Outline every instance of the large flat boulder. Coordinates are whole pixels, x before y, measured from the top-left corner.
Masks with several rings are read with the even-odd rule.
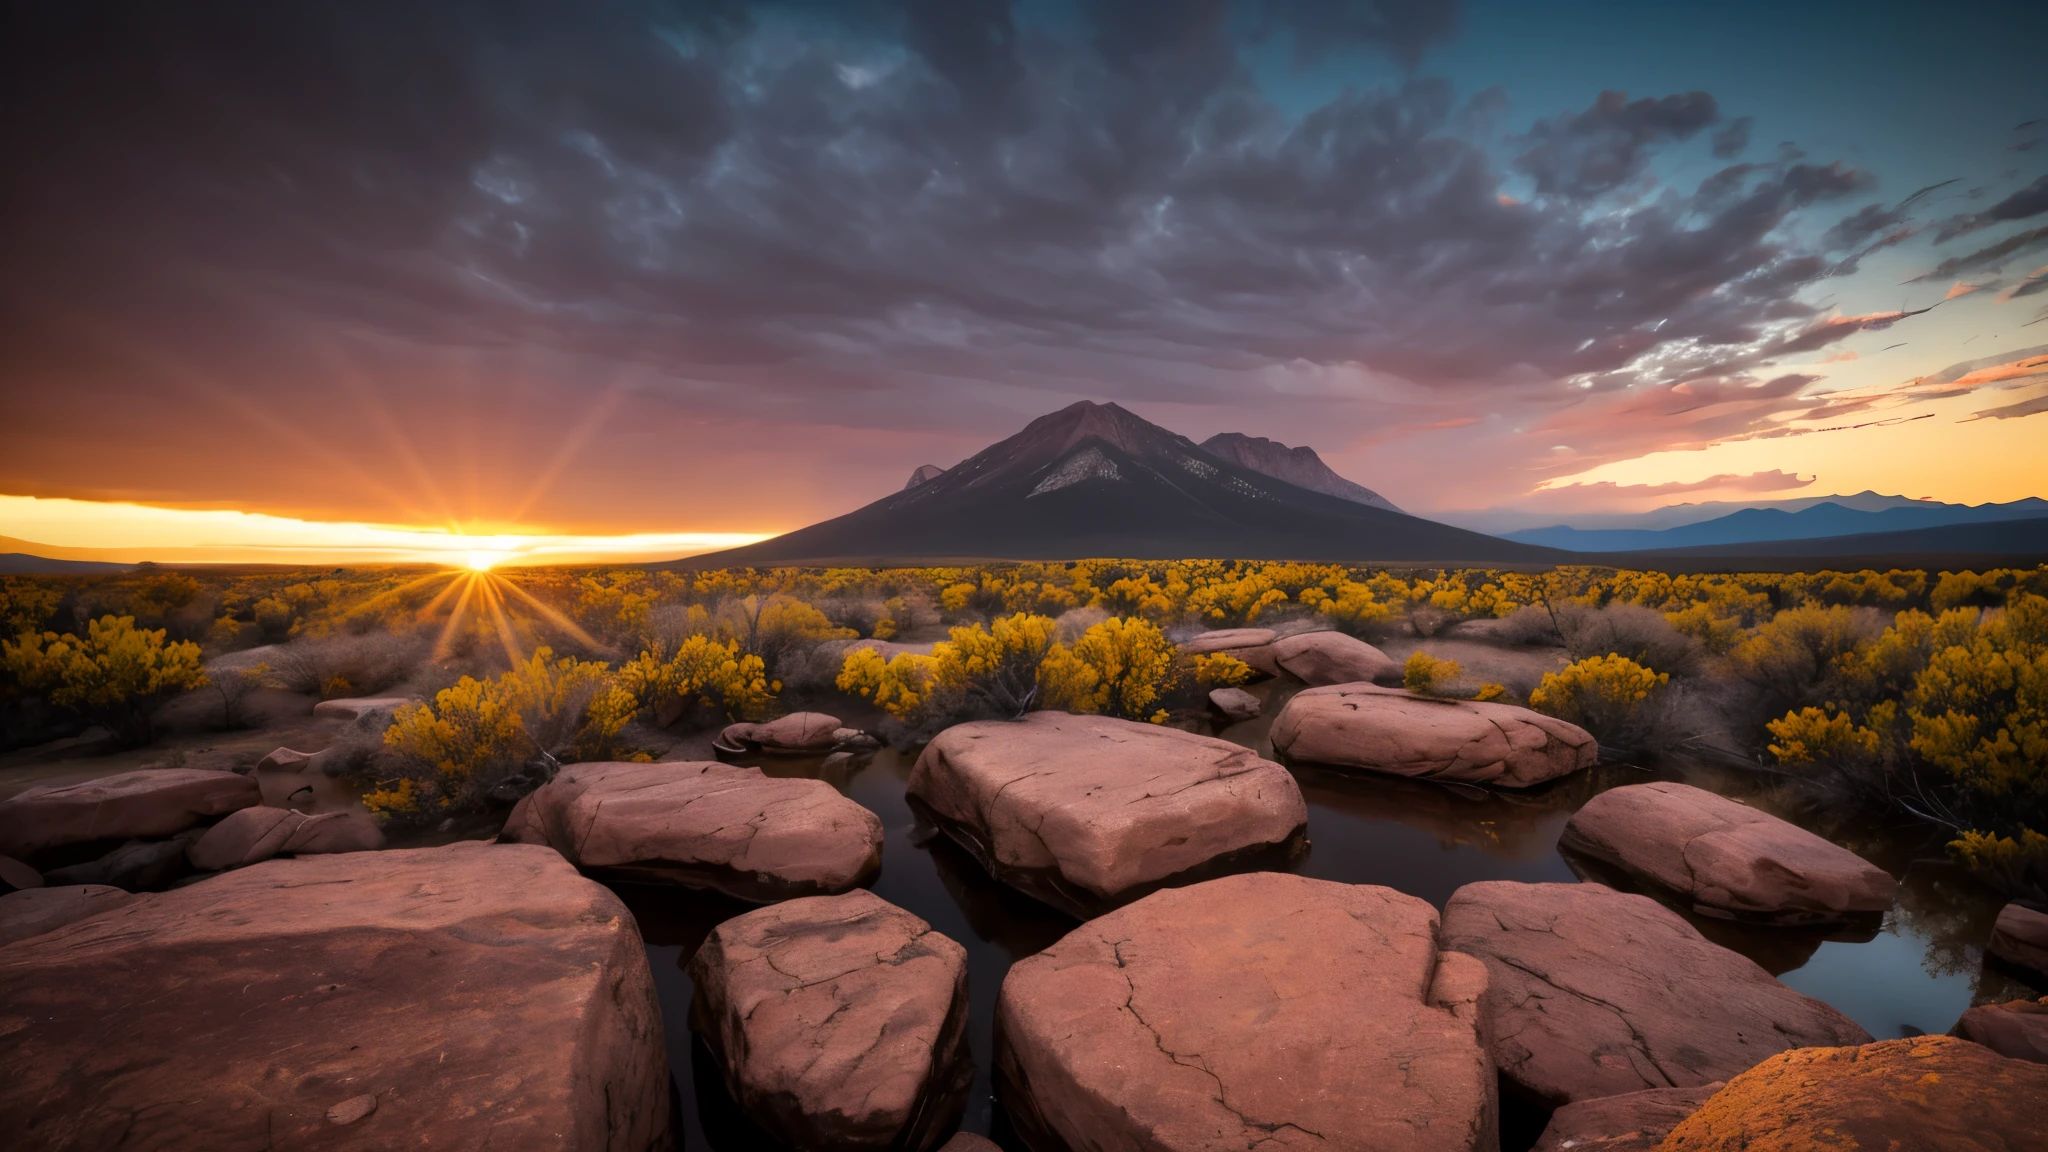
[[[1192,655],[1231,651],[1270,645],[1277,639],[1277,633],[1273,629],[1259,628],[1238,628],[1213,630],[1199,634],[1183,642],[1179,646],[1184,652]]]
[[[570,765],[530,796],[528,820],[538,824],[548,844],[579,867],[601,876],[712,889],[757,902],[842,892],[867,883],[879,871],[883,829],[878,816],[819,780],[767,777],[757,768],[698,761],[651,763],[598,762]]]
[[[171,836],[204,820],[261,803],[261,791],[256,779],[231,772],[184,768],[137,770],[77,783],[32,787],[0,803],[0,854],[25,860],[43,849],[104,839],[159,838]]]
[[[1399,682],[1403,673],[1403,666],[1374,646],[1349,635],[1333,631],[1317,631],[1281,638],[1273,644],[1274,657],[1280,667],[1312,687],[1388,680]]]
[[[1870,1035],[1835,1009],[1786,987],[1748,958],[1709,942],[1677,914],[1649,897],[1620,893],[1601,885],[1489,881],[1466,885],[1455,892],[1444,910],[1443,944],[1482,959],[1491,975],[1486,1001],[1493,1057],[1506,1082],[1527,1098],[1547,1107],[1650,1089],[1694,1087],[1729,1078],[1785,1048],[1866,1043]]]
[[[1531,1152],[1654,1152],[1673,1129],[1723,1086],[1721,1081],[1698,1087],[1653,1089],[1567,1104],[1553,1114]]]
[[[2002,962],[2037,973],[2048,974],[2048,914],[2010,902],[2002,908],[1995,922],[1992,935],[1986,947],[1987,954]]]
[[[1855,1046],[1802,1048],[1771,1057],[1735,1078],[1672,1131],[1661,1152],[1789,1152],[1812,1149],[1900,1152],[2031,1152],[2048,1147],[2048,1067],[2002,1057],[1981,1046],[1947,1036],[1924,1036]]]
[[[0,1128],[12,1149],[497,1148],[569,1148],[637,1152],[669,1147],[669,1080],[659,1012],[642,942],[631,915],[614,895],[544,849],[471,843],[439,848],[274,860],[126,905],[1,949]]]
[[[1578,726],[1527,709],[1498,703],[1433,698],[1369,684],[1345,684],[1304,690],[1291,698],[1275,719],[1270,734],[1276,751],[1295,760],[1396,775],[1518,788],[1532,786],[1591,766],[1598,761],[1597,740]]]
[[[925,1150],[938,1142],[961,1118],[974,1073],[966,1051],[967,967],[965,950],[924,921],[863,889],[841,895],[795,899],[741,915],[716,927],[687,966],[695,987],[690,1020],[718,1060],[731,1096],[757,1125],[794,1148]]]
[[[1713,916],[1789,924],[1830,923],[1860,917],[1879,917],[1891,907],[1895,883],[1891,875],[1852,852],[1774,816],[1705,790],[1673,782],[1655,782],[1614,788],[1591,799],[1566,823],[1560,846],[1649,881],[1678,895],[1697,912]]]
[[[930,743],[914,765],[907,791],[948,835],[968,849],[995,878],[1084,918],[1166,883],[1291,853],[1303,840],[1306,806],[1291,773],[1241,746],[1164,727],[1097,716],[1037,711],[1018,721],[973,722],[948,728]]]
[[[1975,1006],[1965,1012],[1950,1034],[1980,1044],[2009,1058],[2048,1064],[2048,996],[2037,1000],[2021,1000]]]
[[[856,730],[844,727],[836,717],[816,712],[797,712],[763,723],[735,723],[723,729],[717,743],[723,750],[740,751],[752,748],[771,754],[813,754],[829,751],[838,744],[862,735]]]
[[[1267,871],[1159,892],[1094,920],[1009,969],[998,1002],[996,1080],[1006,1111],[1030,1147],[1177,1150],[1307,1146],[1392,1152],[1429,1149],[1490,1150],[1498,1146],[1495,1078],[1479,1034],[1477,1007],[1486,973],[1470,958],[1438,950],[1436,911],[1424,901],[1382,887],[1340,884]]]
[[[137,898],[123,889],[105,885],[67,885],[20,890],[0,897],[0,946],[46,933],[78,920],[120,907]]]

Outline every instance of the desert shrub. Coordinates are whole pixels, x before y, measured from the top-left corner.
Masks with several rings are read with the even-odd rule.
[[[1304,590],[1299,597],[1300,603],[1315,610],[1336,629],[1353,635],[1371,637],[1383,633],[1395,613],[1395,607],[1379,599],[1370,585],[1352,581],[1344,581],[1329,589],[1313,587]]]
[[[2001,836],[1977,830],[1965,830],[1947,845],[1951,854],[1970,871],[2004,894],[2031,897],[2037,901],[2048,900],[2048,836],[2031,829],[2022,829],[2017,836]]]
[[[1420,694],[1435,694],[1462,673],[1462,667],[1456,662],[1437,658],[1424,651],[1418,650],[1410,654],[1404,665],[1403,674],[1403,684],[1408,691]]]
[[[1830,699],[1840,691],[1840,661],[1881,633],[1881,618],[1871,611],[1840,606],[1808,606],[1785,610],[1752,632],[1729,652],[1729,661],[1736,673],[1759,689],[1767,713],[1779,713]]]
[[[1575,661],[1601,655],[1618,655],[1644,667],[1671,674],[1684,674],[1693,668],[1698,650],[1695,641],[1672,626],[1664,615],[1652,609],[1626,604],[1613,604],[1597,609],[1578,604],[1567,604],[1557,608],[1556,621],[1568,653]]]
[[[1505,686],[1498,683],[1489,682],[1481,685],[1472,699],[1482,702],[1490,702],[1505,701],[1509,699],[1511,694]]]
[[[873,649],[863,647],[848,651],[835,683],[841,691],[866,699],[900,721],[909,721],[920,712],[929,691],[932,657],[905,653],[888,660]]]
[[[1072,644],[1094,626],[1112,617],[1108,610],[1100,607],[1077,607],[1066,611],[1056,618],[1056,638],[1063,643]]]
[[[1195,655],[1188,662],[1190,671],[1197,685],[1204,689],[1239,686],[1250,680],[1255,672],[1249,664],[1227,653],[1219,652]]]
[[[1953,573],[1943,572],[1929,595],[1930,609],[1937,614],[1951,609],[1969,607],[1994,607],[2003,602],[2006,593],[1997,573],[1958,572]]]
[[[1717,615],[1712,604],[1703,602],[1690,605],[1684,609],[1665,613],[1664,618],[1674,631],[1697,642],[1704,651],[1717,655],[1725,654],[1739,642],[1744,626],[1740,617]]]
[[[1791,768],[1816,768],[1840,772],[1858,772],[1877,760],[1881,739],[1879,731],[1857,724],[1846,711],[1807,707],[1769,722],[1767,728],[1774,741],[1767,747],[1779,764]]]
[[[769,675],[773,676],[787,655],[827,640],[857,638],[856,630],[837,625],[822,612],[804,601],[786,597],[776,597],[757,603],[752,597],[737,606],[751,625],[742,645],[745,650],[760,657]]]
[[[129,742],[146,743],[152,736],[149,714],[167,696],[206,685],[199,646],[188,641],[167,643],[165,630],[138,629],[133,618],[108,616],[89,622],[86,636],[25,632],[12,641],[0,641],[0,664],[28,691],[43,693],[52,705],[83,714]]]
[[[267,664],[260,663],[247,668],[216,671],[208,674],[208,681],[221,702],[220,726],[224,729],[240,729],[252,726],[247,704],[250,696],[269,682],[270,670]]]
[[[361,635],[338,633],[319,637],[299,636],[266,657],[276,681],[290,691],[321,694],[324,698],[378,693],[412,680],[429,658],[431,642],[422,636],[402,632]]]
[[[765,664],[760,656],[742,651],[737,641],[719,641],[703,635],[689,635],[670,649],[656,647],[621,665],[613,682],[625,695],[605,706],[613,711],[632,701],[628,715],[650,708],[658,724],[670,724],[693,707],[707,706],[720,710],[729,719],[756,718],[764,714],[772,697]]]
[[[1493,635],[1502,643],[1513,645],[1540,645],[1561,643],[1563,638],[1551,611],[1541,605],[1524,605],[1502,618]]]
[[[1954,644],[1932,653],[1907,698],[1912,750],[1929,763],[1948,772],[1967,800],[1996,809],[2008,821],[2021,827],[2048,824],[2048,603],[2048,599],[2022,592],[2012,598],[2005,612],[1984,617],[1967,643]]]
[[[1048,705],[1072,711],[1162,722],[1168,717],[1164,707],[1179,678],[1179,651],[1155,624],[1140,619],[1112,618],[1090,628],[1071,648],[1059,644],[1047,655],[1041,677]]]
[[[1451,625],[1458,622],[1458,617],[1452,612],[1430,605],[1422,605],[1412,609],[1407,616],[1409,627],[1419,637],[1435,637]]]
[[[28,578],[0,576],[0,630],[4,630],[4,637],[40,630],[56,610],[63,597],[59,589]]]
[[[1655,672],[1621,655],[1585,657],[1560,671],[1546,674],[1538,687],[1529,694],[1530,708],[1581,726],[1605,743],[1624,748],[1639,748],[1650,742],[1660,715],[1657,698],[1669,683],[1668,673]]]
[[[591,704],[610,687],[606,665],[567,657],[557,659],[544,647],[522,664],[489,681],[467,677],[437,694],[433,702],[398,708],[382,743],[396,755],[397,777],[378,781],[362,798],[367,809],[388,819],[427,819],[514,798],[505,791],[516,775],[535,785],[549,775],[555,760],[609,753],[621,719],[616,712],[601,713],[592,724]]]

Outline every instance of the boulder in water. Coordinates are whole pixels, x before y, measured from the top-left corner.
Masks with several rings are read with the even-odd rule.
[[[1516,788],[1532,786],[1592,766],[1599,759],[1597,742],[1584,728],[1513,705],[1417,696],[1404,690],[1359,683],[1306,689],[1290,698],[1273,722],[1271,737],[1276,752],[1298,761],[1405,776]]]
[[[2012,902],[2003,907],[1995,923],[1992,936],[1986,948],[1987,954],[1998,960],[2022,969],[2048,975],[2048,914]]]
[[[2037,1000],[2021,1000],[1975,1006],[1965,1012],[1950,1034],[1982,1045],[2010,1058],[2048,1065],[2048,996]]]
[[[1273,654],[1280,667],[1311,686],[1322,686],[1382,681],[1400,682],[1404,668],[1373,645],[1346,634],[1333,631],[1316,631],[1285,637],[1273,643]]]
[[[1569,1103],[1554,1112],[1532,1152],[1655,1152],[1670,1132],[1724,1085],[1719,1081],[1698,1087],[1653,1089]]]

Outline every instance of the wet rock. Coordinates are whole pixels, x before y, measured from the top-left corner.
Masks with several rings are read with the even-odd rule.
[[[262,757],[255,769],[260,773],[305,771],[315,766],[317,753],[302,753],[283,746]]]
[[[173,835],[206,819],[261,803],[261,790],[255,779],[230,772],[180,768],[138,770],[78,783],[34,787],[0,803],[0,853],[25,860],[46,848],[103,839],[158,838]]]
[[[1896,883],[1889,874],[1859,856],[1791,823],[1710,792],[1678,783],[1655,782],[1612,789],[1589,800],[1568,822],[1559,845],[1650,881],[1677,894],[1702,914],[1788,924],[1815,924],[1878,916],[1890,908]]]
[[[1281,668],[1312,686],[1321,686],[1380,681],[1400,682],[1403,667],[1375,647],[1347,634],[1331,631],[1318,631],[1282,638],[1273,644],[1274,657]]]
[[[1161,726],[1100,717],[1036,711],[1020,721],[973,722],[946,729],[926,747],[912,770],[907,791],[942,830],[967,849],[999,880],[1083,918],[1169,882],[1290,853],[1302,842],[1307,810],[1291,773],[1238,745]]]
[[[715,928],[687,967],[696,989],[690,1020],[718,1060],[729,1092],[755,1124],[795,1148],[926,1150],[959,1121],[974,1074],[966,1051],[967,973],[965,950],[924,921],[862,889],[842,895],[804,898],[765,907],[727,921]]]
[[[650,763],[590,763],[567,766],[553,781],[531,795],[534,813],[548,843],[578,867],[609,877],[709,888],[757,902],[842,892],[867,883],[879,870],[883,831],[879,817],[819,780],[767,777],[757,768],[693,761]]]
[[[1672,1130],[1724,1085],[1718,1081],[1700,1087],[1653,1089],[1581,1101],[1558,1108],[1531,1152],[1654,1152]]]
[[[161,891],[190,871],[185,852],[193,838],[156,841],[131,840],[94,861],[50,870],[45,876],[46,883],[56,885],[108,885],[131,892]]]
[[[134,900],[136,896],[119,888],[103,885],[68,885],[21,890],[0,897],[0,946],[46,933],[78,920],[117,908]]]
[[[0,1048],[0,1128],[20,1152],[62,1148],[568,1148],[639,1152],[669,1145],[669,1080],[660,1018],[644,949],[632,916],[611,892],[579,875],[556,854],[530,847],[465,844],[438,848],[272,860],[101,914],[0,950],[0,997],[14,1029]],[[328,1112],[367,1093],[378,1105],[338,1135]]]
[[[1400,1152],[1428,1149],[1490,1150],[1498,1146],[1495,1078],[1480,1038],[1477,1003],[1486,983],[1483,967],[1466,956],[1438,951],[1436,912],[1424,901],[1382,887],[1339,884],[1268,871],[1159,892],[1083,925],[1047,949],[1011,967],[998,1001],[996,1081],[1007,1113],[1032,1148],[1227,1149],[1314,1142],[1318,1148]]]
[[[0,889],[9,890],[18,890],[40,888],[44,883],[42,876],[36,869],[20,861],[8,856],[0,856]]]
[[[848,735],[858,734],[850,729],[843,729],[837,717],[815,712],[796,712],[765,723],[738,723],[726,726],[717,742],[724,749],[738,752],[753,747],[770,754],[794,754],[822,752],[831,749],[845,731]]]
[[[1985,951],[1997,960],[2037,973],[2048,974],[2048,915],[2012,902],[2002,907]]]
[[[1653,1088],[1694,1087],[1729,1078],[1784,1048],[1867,1043],[1869,1035],[1832,1007],[1791,990],[1744,956],[1711,943],[1676,913],[1648,897],[1617,892],[1601,885],[1488,881],[1460,887],[1445,907],[1444,946],[1477,956],[1486,964],[1491,980],[1486,1001],[1494,1060],[1505,1080],[1525,1096],[1548,1107]]]
[[[2009,1058],[2048,1065],[2048,996],[2037,1000],[2021,1000],[1972,1007],[1963,1014],[1951,1035],[1985,1046]]]
[[[1207,696],[1211,706],[1228,722],[1235,723],[1257,718],[1262,713],[1262,704],[1256,696],[1240,688],[1226,687],[1212,690]]]
[[[1801,1048],[1774,1056],[1736,1077],[1671,1132],[1661,1152],[1764,1152],[1781,1149],[1853,1149],[1944,1152],[2011,1152],[2048,1147],[2048,1067],[2001,1057],[1984,1047],[1948,1037],[1926,1036],[1848,1047]]]
[[[1404,776],[1525,788],[1592,766],[1598,759],[1597,743],[1590,734],[1575,725],[1519,707],[1497,703],[1430,698],[1368,684],[1349,684],[1308,689],[1290,698],[1273,723],[1271,737],[1277,752],[1300,761]]]
[[[314,717],[356,721],[382,713],[394,712],[398,708],[415,702],[409,698],[403,697],[376,697],[372,698],[340,698],[322,701],[313,706]]]

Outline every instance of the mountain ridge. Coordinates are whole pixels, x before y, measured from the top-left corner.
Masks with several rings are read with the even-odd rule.
[[[1580,529],[1562,525],[1503,533],[1503,538],[1576,552],[1633,552],[1715,545],[1822,539],[1853,535],[1914,530],[1952,525],[1992,523],[2048,516],[2048,500],[2029,498],[2008,503],[1971,506],[1928,504],[1896,506],[1873,510],[1856,509],[1833,501],[1823,501],[1795,511],[1767,508],[1746,508],[1718,518],[1661,529]]]
[[[1292,447],[1266,438],[1230,432],[1215,435],[1202,442],[1200,447],[1214,455],[1305,489],[1398,513],[1404,512],[1381,495],[1338,474],[1325,463],[1311,446]]]

